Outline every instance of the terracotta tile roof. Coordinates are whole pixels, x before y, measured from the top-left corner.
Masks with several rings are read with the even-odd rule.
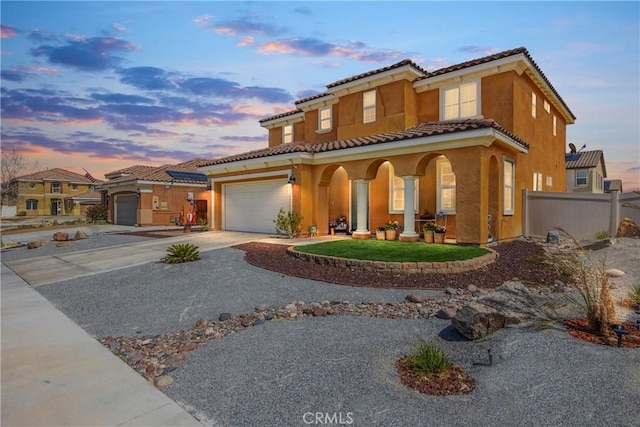
[[[286,112],[273,116],[259,120],[259,123],[261,123],[272,120],[285,117],[299,113],[303,112],[302,111],[301,109],[297,109],[290,111]]]
[[[128,170],[129,175],[118,177],[107,181],[105,185],[127,182],[144,181],[163,182],[167,182],[204,185],[202,180],[175,178],[168,174],[167,171],[185,172],[199,174],[198,166],[205,164],[209,164],[211,160],[202,158],[198,158],[183,163],[172,165],[164,165],[159,167],[139,166],[135,166],[121,170]]]
[[[110,176],[125,175],[131,175],[143,172],[155,168],[154,166],[135,165],[128,167],[110,172],[105,174],[105,177],[109,178]]]
[[[565,157],[565,161],[566,169],[571,169],[592,168],[597,167],[600,162],[603,161],[603,150],[595,150],[593,151],[585,151],[574,153],[566,153]]]
[[[330,95],[330,93],[328,92],[323,92],[304,98],[300,99],[295,101],[295,104],[298,105],[312,100],[317,99]]]
[[[521,146],[528,149],[529,144],[509,132],[493,120],[483,119],[464,119],[458,120],[429,122],[404,130],[363,137],[312,144],[301,142],[286,144],[213,160],[200,166],[206,166],[267,157],[297,152],[317,153],[385,143],[391,143],[405,140],[466,131],[483,128],[493,128],[514,140]]]
[[[101,199],[101,195],[99,192],[93,191],[89,191],[83,193],[67,197],[73,200],[96,200],[100,201]]]
[[[411,60],[409,59],[405,59],[397,63],[381,68],[367,72],[343,79],[337,81],[326,85],[327,89],[334,87],[347,83],[378,74],[408,65],[412,67],[421,73],[425,75],[425,76],[429,74],[428,72],[420,67]]]
[[[60,168],[51,169],[21,176],[13,178],[18,181],[55,181],[68,182],[78,184],[96,184],[84,175],[76,173]]]
[[[503,51],[498,53],[464,62],[430,72],[426,78],[432,77],[463,69],[501,59],[520,54],[524,54],[538,72],[554,94],[575,120],[575,116],[564,101],[529,53],[525,47],[519,47],[514,49]]]
[[[483,57],[474,59],[430,72],[420,67],[409,59],[405,59],[395,64],[346,78],[326,85],[328,89],[360,79],[408,65],[419,71],[423,76],[416,79],[420,80],[441,75],[497,60],[520,54],[525,55],[557,98],[566,109],[569,114],[575,119],[575,116],[529,53],[525,47],[519,47],[514,49],[504,51]],[[279,115],[273,116],[260,120],[260,123],[294,114],[303,110],[297,109]],[[325,92],[310,97],[295,101],[296,105],[325,96],[329,93]]]

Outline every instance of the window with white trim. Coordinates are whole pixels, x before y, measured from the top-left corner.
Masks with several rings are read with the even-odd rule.
[[[553,116],[553,136],[556,136],[557,134],[557,118],[554,114]]]
[[[38,202],[37,200],[29,199],[31,200],[26,200],[26,210],[29,211],[37,211],[38,209]]]
[[[445,158],[441,158],[436,161],[437,185],[437,195],[436,199],[438,212],[442,211],[448,214],[456,214],[456,178],[449,160]]]
[[[535,93],[532,93],[532,98],[531,113],[533,118],[536,118],[537,112],[537,97]]]
[[[405,183],[404,179],[395,175],[393,166],[389,162],[390,191],[389,192],[390,201],[389,199],[389,213],[394,214],[404,213],[405,198],[404,195]],[[419,180],[416,178],[414,182],[414,209],[415,213],[419,212],[418,202],[419,198],[418,184]]]
[[[534,172],[533,175],[533,191],[543,191],[543,186],[542,188],[543,182],[543,177],[542,173],[538,172]]]
[[[514,215],[515,195],[515,161],[509,158],[505,158],[503,168],[503,180],[504,184],[503,191],[504,191],[503,196],[503,211],[504,215]]]
[[[285,144],[293,142],[293,125],[287,125],[283,126],[283,143]]]
[[[586,170],[577,170],[575,173],[575,185],[576,187],[580,187],[587,186],[588,180],[588,171]]]
[[[332,130],[332,106],[319,109],[318,118],[319,121],[318,126],[318,132],[324,132]]]
[[[376,118],[376,90],[372,90],[363,93],[363,123],[368,123],[375,122]]]
[[[551,176],[547,176],[546,179],[546,184],[549,188],[550,187],[553,185],[553,177]]]
[[[543,106],[545,111],[546,112],[550,114],[550,106],[549,102],[545,99],[543,102]]]
[[[53,182],[52,185],[52,193],[60,193],[61,189],[61,184],[58,182]]]
[[[479,83],[476,81],[461,84],[455,87],[448,88],[443,90],[442,103],[442,112],[444,120],[478,116],[480,114],[479,109]]]

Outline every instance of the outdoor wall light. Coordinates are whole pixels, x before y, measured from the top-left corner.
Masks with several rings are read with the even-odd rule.
[[[294,184],[296,180],[295,176],[291,175],[290,175],[287,182],[289,184]]]
[[[622,339],[623,335],[625,335],[629,334],[629,332],[623,328],[623,326],[619,324],[614,324],[616,325],[612,325],[612,328],[618,337],[617,347],[621,347],[622,343]]]

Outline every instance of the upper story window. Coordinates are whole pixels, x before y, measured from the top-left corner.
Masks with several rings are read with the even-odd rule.
[[[61,189],[61,184],[58,182],[53,182],[52,185],[52,193],[60,193]]]
[[[602,190],[603,188],[603,177],[598,172],[596,175],[596,187],[598,190]]]
[[[76,184],[72,184],[71,187],[73,191],[77,191],[78,189],[78,185]]]
[[[553,136],[556,136],[557,134],[557,118],[554,114],[553,116]]]
[[[376,90],[372,90],[363,93],[363,123],[368,123],[375,122],[376,118]]]
[[[37,211],[38,209],[38,201],[36,200],[26,200],[26,210],[29,211]]]
[[[319,117],[318,130],[320,132],[324,132],[332,130],[332,107],[330,106],[328,107],[322,108],[319,110],[318,119]]]
[[[543,177],[542,173],[538,172],[534,172],[533,175],[533,191],[543,191],[542,184],[543,186]]]
[[[543,103],[544,108],[545,112],[550,113],[550,106],[549,102],[545,99]]]
[[[577,170],[575,174],[575,186],[578,187],[587,186],[588,178],[588,171],[586,170]]]
[[[515,199],[515,161],[509,158],[505,158],[503,168],[503,180],[504,184],[503,203],[504,204],[503,211],[504,215],[513,215],[514,211]]]
[[[442,90],[443,96],[442,102],[443,108],[442,114],[445,120],[470,117],[478,116],[480,114],[479,109],[479,95],[478,90],[479,86],[477,81],[466,83],[457,86]]]
[[[535,93],[532,93],[532,97],[531,112],[533,118],[536,118],[537,114],[537,97]]]
[[[436,165],[437,175],[437,210],[445,212],[448,214],[456,214],[456,178],[449,160],[445,158],[437,159]]]
[[[283,143],[285,144],[293,142],[293,125],[287,125],[283,126]]]

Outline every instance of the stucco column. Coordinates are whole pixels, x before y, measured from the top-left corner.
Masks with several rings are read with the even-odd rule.
[[[352,237],[356,239],[370,239],[371,234],[367,227],[367,218],[368,196],[367,198],[369,181],[364,179],[355,180],[357,189],[357,202],[356,217],[357,229],[353,232]]]
[[[419,241],[419,234],[415,232],[415,182],[416,176],[403,176],[401,177],[404,181],[404,229],[399,236],[399,240],[404,241]]]

